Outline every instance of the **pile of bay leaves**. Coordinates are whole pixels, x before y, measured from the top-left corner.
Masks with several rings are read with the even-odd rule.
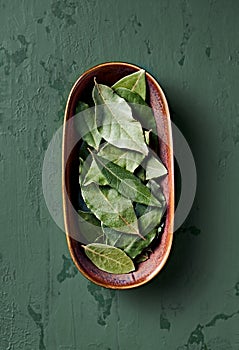
[[[160,186],[161,178],[167,175],[167,170],[156,154],[149,146],[155,135],[155,121],[152,111],[145,102],[146,94],[146,82],[144,69],[124,77],[111,87],[97,83],[96,78],[92,94],[95,107],[90,107],[86,103],[79,101],[77,108],[78,117],[76,127],[83,139],[80,149],[80,173],[79,178],[80,188],[78,212],[81,224],[84,220],[89,223],[91,228],[84,232],[87,244],[82,245],[88,258],[100,269],[107,272],[117,274],[128,273],[134,271],[139,263],[148,259],[153,241],[158,238],[163,226],[163,216],[166,209],[166,202]]]

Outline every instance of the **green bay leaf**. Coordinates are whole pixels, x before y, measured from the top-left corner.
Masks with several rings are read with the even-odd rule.
[[[148,150],[144,140],[143,131],[140,123],[133,118],[131,109],[125,100],[117,95],[113,90],[105,85],[95,83],[95,86],[92,93],[92,96],[96,106],[96,116],[101,136],[107,141],[117,147],[130,149],[146,155],[148,154]]]
[[[94,157],[92,157],[92,154],[88,154],[90,155],[86,159],[81,166],[79,180],[80,184],[86,186],[93,182],[94,182],[100,185],[108,185],[108,181],[102,173],[101,169],[99,167],[98,163],[96,162]]]
[[[101,224],[101,223],[92,212],[88,211],[78,210],[78,214],[86,221],[92,224],[92,225],[99,226],[100,228]]]
[[[131,234],[140,235],[138,227],[137,219],[131,201],[122,196],[114,189],[110,188],[107,186],[99,186],[93,182],[87,186],[82,186],[82,193],[84,200],[86,204],[89,208],[102,223],[107,226],[126,233]]]
[[[79,215],[78,218],[78,222],[82,239],[84,240],[84,243],[88,243],[93,242],[96,240],[98,241],[100,237],[103,237],[103,231],[101,227],[101,223],[86,205],[81,194],[81,192],[79,192],[78,201],[78,209],[77,211]]]
[[[149,259],[149,253],[147,250],[141,254],[137,256],[135,262],[138,264],[143,262]]]
[[[121,249],[123,249],[133,260],[137,256],[142,253],[143,250],[149,246],[157,234],[157,227],[160,223],[163,213],[163,209],[154,207],[145,207],[143,215],[139,217],[138,222],[139,227],[141,235],[144,236],[144,240],[138,237],[131,235],[126,235],[123,233],[104,226],[102,228],[105,234],[107,240],[107,244],[119,247]]]
[[[85,160],[89,155],[90,154],[89,149],[89,144],[88,146],[87,142],[83,141],[80,146],[79,153],[79,157],[83,160]]]
[[[136,177],[137,176],[141,181],[141,182],[145,183],[146,179],[146,173],[144,168],[140,165],[135,171],[134,173]]]
[[[97,154],[108,160],[113,162],[118,165],[132,172],[135,170],[142,161],[145,156],[135,151],[131,151],[126,149],[121,149],[114,146],[110,144],[105,144],[100,150]],[[109,184],[102,172],[102,169],[90,153],[85,162],[81,161],[80,174],[80,185],[87,185],[94,182],[100,185],[105,185]]]
[[[145,70],[141,69],[140,70],[136,72],[126,76],[121,79],[115,83],[112,87],[113,89],[122,88],[126,88],[136,93],[141,96],[144,101],[146,97],[146,87]]]
[[[78,214],[78,223],[80,234],[80,238],[81,242],[85,244],[93,242],[98,241],[103,238],[104,234],[102,228],[98,225],[97,218],[92,214],[84,212],[81,212],[79,209]]]
[[[160,223],[165,210],[163,206],[162,208],[156,207],[147,207],[147,208],[144,212],[138,219],[138,225],[140,232],[143,236],[145,236],[152,230],[157,227]]]
[[[105,234],[107,244],[118,247],[118,248],[122,249],[133,259],[140,254],[141,254],[144,249],[148,247],[156,236],[157,235],[157,231],[156,229],[150,232],[144,236],[144,240],[138,237],[136,237],[132,235],[127,235],[121,232],[119,232],[110,228],[103,226],[102,228]]]
[[[108,227],[104,225],[102,225],[102,229],[105,235],[107,244],[121,248],[121,249],[127,246],[133,241],[135,240],[135,235],[130,234],[126,234]]]
[[[144,136],[146,144],[149,145],[150,140],[150,136],[151,130],[150,131],[146,130],[144,130]]]
[[[150,179],[147,183],[146,185],[150,190],[152,194],[155,197],[161,202],[163,207],[166,207],[166,200],[162,190],[161,187],[158,182],[157,183],[154,179]]]
[[[97,243],[93,243],[83,247],[88,258],[100,269],[109,273],[118,274],[128,273],[134,271],[135,269],[133,262],[121,249],[104,244]]]
[[[118,148],[110,144],[106,144],[101,148],[97,154],[102,157],[122,167],[131,172],[135,172],[134,171],[141,163],[144,158],[143,154],[138,152],[126,149],[120,148]]]
[[[129,89],[123,88],[118,88],[114,90],[119,96],[125,99],[129,104],[132,110],[134,118],[138,120],[141,123],[142,127],[148,130],[152,130],[155,135],[156,133],[156,124],[152,109],[148,106],[148,105],[142,98],[142,97],[135,92],[130,91]]]
[[[125,197],[130,199],[131,201],[141,203],[148,205],[160,207],[162,206],[160,202],[151,194],[151,192],[137,177],[127,170],[95,154],[92,154],[106,179],[110,186],[115,189],[121,194]]]
[[[159,158],[156,154],[156,153],[151,150],[149,150],[149,154],[148,155],[144,160],[142,164],[145,168],[146,170],[146,180],[150,180],[149,179],[161,177],[167,174],[167,170]]]
[[[125,253],[133,259],[135,259],[138,255],[142,253],[142,251],[150,245],[156,236],[157,234],[157,230],[152,230],[152,231],[148,233],[145,237],[145,240],[139,239],[134,239],[128,246],[124,248]]]
[[[90,108],[88,104],[82,101],[78,101],[75,112],[77,114],[89,108]]]
[[[77,113],[74,118],[75,127],[77,131],[84,141],[89,145],[96,149],[98,149],[101,140],[101,136],[97,128],[96,121],[95,109],[93,108],[89,108],[89,106],[83,102],[79,101],[78,106],[76,110]]]

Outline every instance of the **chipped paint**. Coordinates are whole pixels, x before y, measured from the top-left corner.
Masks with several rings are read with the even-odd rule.
[[[46,348],[44,342],[44,330],[42,320],[42,315],[39,313],[35,312],[31,305],[28,305],[28,312],[30,316],[33,320],[38,328],[39,328],[40,332],[39,338],[40,336],[39,343],[39,350],[46,350]]]
[[[65,279],[70,278],[74,278],[78,272],[77,268],[76,268],[71,259],[72,258],[67,258],[64,254],[62,255],[63,263],[62,270],[58,273],[57,278],[58,282],[62,283]]]
[[[102,287],[96,285],[91,282],[89,282],[87,286],[87,288],[89,292],[93,297],[94,298],[97,305],[97,311],[98,315],[97,317],[97,321],[99,325],[104,326],[106,325],[107,318],[110,316],[111,312],[112,303],[116,292],[112,290],[108,290]]]

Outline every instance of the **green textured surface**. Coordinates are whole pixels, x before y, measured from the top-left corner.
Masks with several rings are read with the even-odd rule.
[[[80,350],[235,350],[239,349],[239,261],[238,208],[239,104],[238,100],[239,82],[239,2],[235,0],[199,0],[89,1],[26,1],[0,1],[0,74],[0,115],[1,137],[0,156],[2,204],[1,211],[0,264],[0,350],[7,350]],[[54,133],[62,123],[64,106],[72,84],[82,72],[93,65],[110,60],[120,60],[135,63],[152,73],[164,88],[170,104],[173,119],[185,135],[194,153],[199,177],[197,196],[189,218],[176,235],[171,256],[162,273],[149,284],[139,289],[119,292],[105,290],[90,283],[79,274],[70,259],[64,235],[51,219],[44,202],[41,185],[41,172],[44,153]]]

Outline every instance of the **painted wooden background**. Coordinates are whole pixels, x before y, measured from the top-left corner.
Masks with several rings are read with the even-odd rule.
[[[0,127],[1,215],[0,228],[0,350],[144,350],[239,350],[239,220],[238,209],[239,187],[238,183],[239,131],[239,2],[235,0],[139,0],[135,1],[85,0],[23,0],[0,0]],[[51,218],[45,204],[42,192],[41,177],[44,154],[55,131],[61,126],[67,96],[73,83],[82,72],[98,63],[116,60],[127,61],[143,67],[156,77],[162,86],[169,101],[173,121],[185,135],[194,154],[198,173],[198,190],[192,211],[181,229],[176,233],[172,254],[163,272],[148,285],[136,290],[115,292],[95,286],[80,275],[70,259],[64,235]]]

